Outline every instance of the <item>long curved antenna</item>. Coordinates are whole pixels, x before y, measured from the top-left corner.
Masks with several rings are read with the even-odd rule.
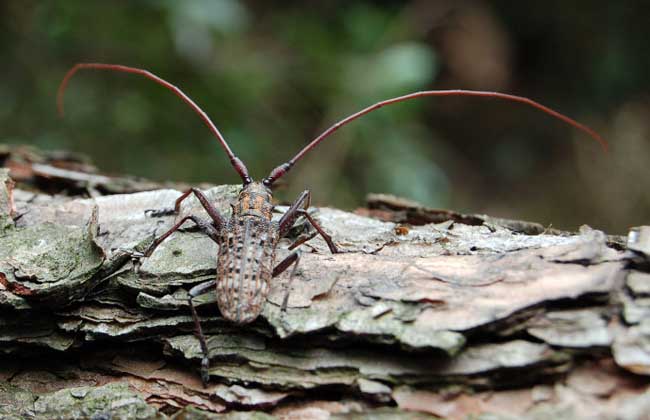
[[[608,144],[600,135],[590,128],[554,110],[528,98],[497,92],[465,90],[434,90],[432,91],[421,91],[382,101],[368,107],[339,121],[326,130],[312,141],[295,155],[291,160],[275,168],[271,172],[263,181],[265,185],[270,186],[292,168],[294,164],[326,138],[343,126],[371,112],[384,106],[409,100],[421,97],[434,96],[473,96],[495,98],[507,100],[526,104],[544,112],[586,133],[599,143],[605,152],[608,150]]]
[[[58,89],[57,96],[57,107],[60,115],[64,116],[64,104],[63,99],[65,91],[70,79],[78,70],[85,69],[95,69],[131,73],[141,75],[157,83],[170,90],[194,110],[200,117],[217,139],[225,151],[233,167],[237,172],[245,185],[252,182],[245,164],[237,157],[233,153],[222,134],[204,111],[180,89],[174,85],[146,70],[121,65],[98,63],[77,63],[67,73],[63,79]]]

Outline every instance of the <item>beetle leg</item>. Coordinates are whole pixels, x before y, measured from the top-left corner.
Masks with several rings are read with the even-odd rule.
[[[189,292],[189,303],[195,328],[195,334],[199,341],[203,355],[201,365],[201,377],[204,388],[206,387],[209,381],[209,354],[206,340],[201,328],[200,321],[192,299],[200,295],[208,293],[211,289],[213,291],[216,284],[216,280],[211,280],[197,285],[191,288]]]
[[[331,238],[313,218],[306,211],[310,203],[311,195],[309,190],[304,190],[296,200],[282,217],[279,222],[280,230],[280,237],[285,236],[294,224],[299,215],[304,215],[311,224],[324,239],[332,253],[339,253],[338,249]]]
[[[154,240],[147,250],[140,255],[136,256],[145,257],[149,257],[160,244],[168,237],[182,226],[187,220],[191,220],[207,235],[216,242],[218,242],[219,231],[210,223],[194,215],[188,215],[179,221],[166,232]]]
[[[173,209],[170,208],[157,210],[145,210],[145,214],[149,214],[153,217],[158,217],[168,215],[177,214],[179,213],[181,204],[189,195],[194,194],[208,214],[213,221],[216,228],[219,229],[224,226],[225,220],[214,206],[210,202],[203,192],[196,188],[190,188],[177,198]]]
[[[314,232],[308,235],[300,235],[287,249],[292,250],[312,239],[318,235],[318,232]]]
[[[338,253],[340,252],[334,243],[330,235],[328,235],[309,213],[304,209],[297,209],[298,213],[304,215],[311,224],[323,238],[327,244],[332,254],[333,253]]]
[[[168,237],[177,230],[188,220],[192,220],[198,226],[201,231],[211,238],[215,242],[219,243],[219,231],[210,223],[196,216],[190,215],[183,218],[162,235],[156,239],[154,231],[154,240],[145,251],[141,252],[133,250],[123,250],[133,259],[134,270],[136,274],[139,272],[140,263],[140,259],[150,257],[157,247]]]
[[[301,252],[297,250],[291,253],[274,268],[272,276],[276,277],[285,271],[290,266],[293,264],[293,266],[286,289],[285,295],[282,302],[281,311],[286,312],[290,292],[293,279],[295,276],[300,259]]]

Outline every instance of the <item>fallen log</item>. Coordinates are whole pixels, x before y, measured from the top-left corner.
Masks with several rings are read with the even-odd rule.
[[[501,418],[646,418],[650,410],[650,264],[650,227],[633,228],[628,238],[609,236],[585,226],[575,233],[546,229],[536,224],[431,209],[393,197],[371,196],[368,208],[352,213],[330,208],[312,209],[312,213],[346,253],[332,255],[319,235],[306,243],[285,314],[280,309],[289,274],[277,277],[261,317],[248,327],[237,327],[221,319],[212,293],[197,299],[210,350],[210,385],[203,388],[198,372],[201,356],[187,302],[190,287],[215,275],[217,246],[192,228],[173,235],[135,271],[129,250],[142,249],[174,223],[175,216],[152,217],[144,211],[169,206],[181,192],[140,180],[133,182],[96,174],[83,177],[84,168],[46,169],[41,159],[36,167],[24,160],[17,188],[6,169],[0,175],[0,418],[222,418],[256,414],[260,418],[464,418],[488,413]],[[205,190],[224,215],[229,214],[238,186],[217,186]],[[291,236],[312,235],[309,223],[298,223]],[[198,203],[190,199],[180,213],[203,213]],[[278,259],[289,253],[282,244]],[[79,197],[86,187],[91,198]],[[278,219],[286,208],[277,206]],[[47,188],[41,188],[47,171]],[[30,184],[30,176],[41,180]]]

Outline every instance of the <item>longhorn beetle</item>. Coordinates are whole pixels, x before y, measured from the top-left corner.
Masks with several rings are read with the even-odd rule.
[[[182,202],[192,194],[197,198],[212,221],[204,220],[194,215],[185,216],[159,237],[138,257],[149,257],[162,242],[188,220],[192,221],[207,235],[219,245],[216,279],[195,286],[189,292],[189,304],[203,355],[201,367],[201,376],[205,385],[209,380],[208,369],[209,364],[207,344],[192,299],[216,287],[217,303],[223,317],[239,325],[251,323],[259,316],[269,292],[271,279],[277,276],[294,264],[290,274],[289,285],[293,278],[300,259],[299,251],[294,251],[274,267],[276,248],[280,239],[286,235],[299,216],[304,216],[324,239],[332,253],[339,252],[331,238],[307,212],[311,195],[309,190],[304,191],[277,222],[272,221],[273,208],[271,187],[311,150],[341,127],[360,117],[384,106],[417,98],[431,96],[473,96],[495,98],[522,103],[538,109],[588,134],[607,151],[607,143],[592,129],[558,112],[528,98],[497,92],[462,90],[437,90],[417,92],[379,102],[341,120],[330,127],[308,144],[291,159],[275,168],[260,182],[251,178],[245,165],[232,151],[221,133],[203,110],[179,88],[146,70],[119,65],[98,63],[78,63],[69,70],[58,88],[57,101],[59,113],[63,116],[63,96],[70,78],[80,69],[97,69],[137,74],[145,77],[170,90],[196,112],[217,139],[243,183],[236,204],[232,205],[232,216],[228,219],[223,217],[200,190],[192,188],[185,192],[176,200],[174,209],[157,213],[178,213]],[[286,310],[290,285],[283,299],[282,311]],[[290,249],[302,243],[300,238]]]

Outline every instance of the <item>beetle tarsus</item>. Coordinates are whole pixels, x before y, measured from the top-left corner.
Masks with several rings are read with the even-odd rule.
[[[207,356],[202,357],[201,368],[201,377],[204,389],[208,387],[210,377],[208,369],[209,369],[209,360]]]
[[[146,257],[146,254],[140,251],[134,249],[130,249],[120,248],[117,250],[131,258],[132,263],[135,274],[138,274],[141,263],[141,259]]]
[[[175,209],[173,208],[166,208],[162,209],[148,209],[144,211],[145,215],[145,216],[156,217],[162,217],[166,216],[175,215],[176,213]]]

